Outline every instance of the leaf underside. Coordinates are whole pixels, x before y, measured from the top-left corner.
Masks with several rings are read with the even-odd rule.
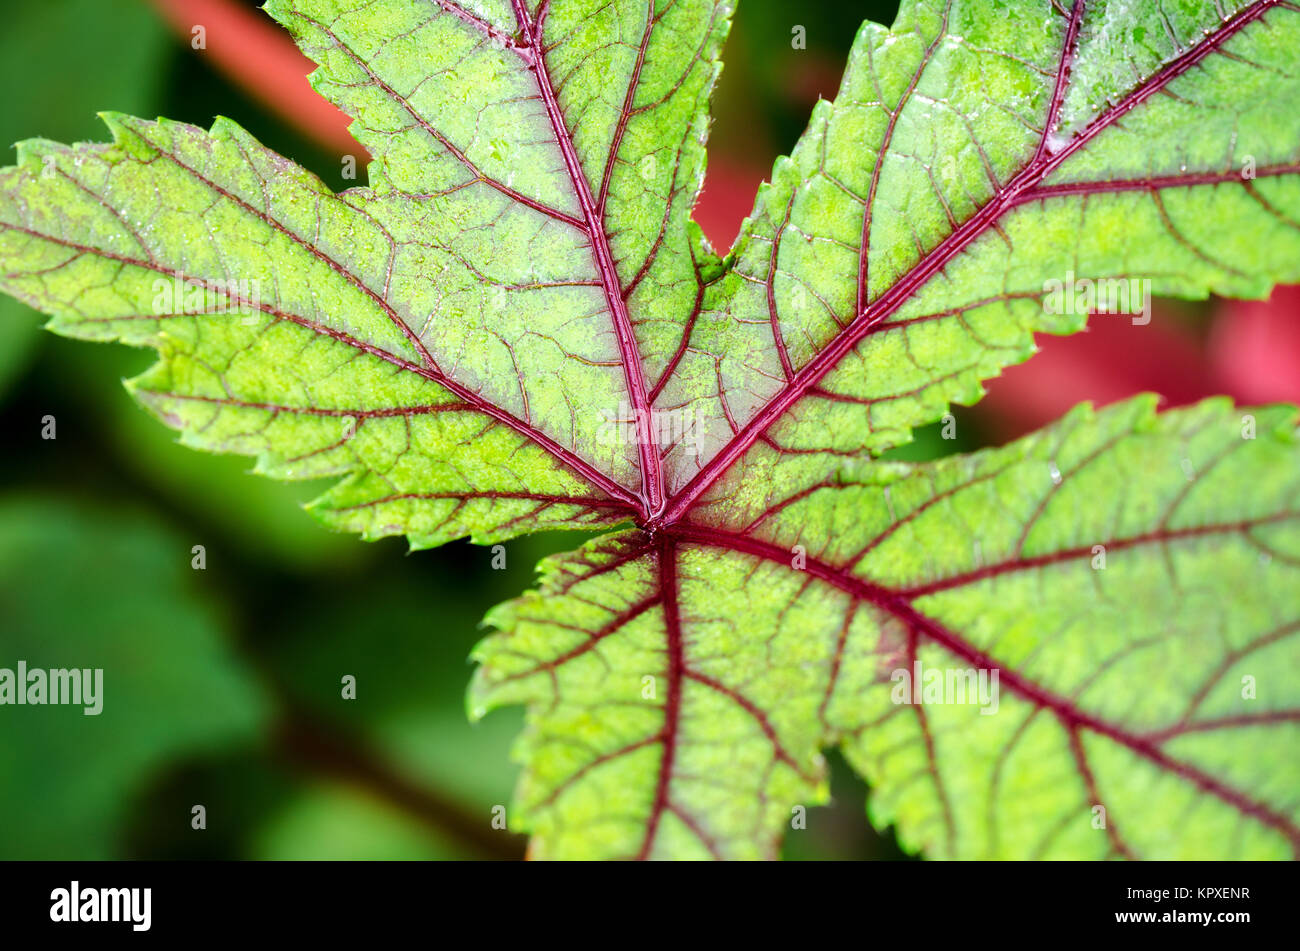
[[[367,186],[337,194],[224,118],[209,129],[107,114],[112,144],[21,143],[18,166],[0,171],[0,288],[48,314],[56,333],[156,347],[161,360],[129,388],[193,447],[249,455],[273,478],[341,477],[311,508],[330,527],[427,547],[465,536],[488,543],[547,528],[616,530],[544,565],[540,588],[493,610],[469,699],[474,716],[507,702],[529,705],[514,826],[532,832],[534,857],[773,857],[793,811],[828,797],[823,748],[836,745],[872,786],[871,820],[932,857],[1293,857],[1300,853],[1300,530],[1300,452],[1291,408],[1237,409],[1221,399],[1161,415],[1147,396],[1096,412],[1084,405],[1050,428],[1003,448],[911,467],[874,459],[1034,350],[1034,334],[1082,330],[1087,310],[1049,306],[1048,284],[1075,276],[1177,297],[1265,296],[1275,283],[1300,281],[1300,7],[1284,1],[1151,3],[905,2],[893,27],[863,25],[835,101],[820,102],[791,157],[780,159],[730,253],[720,260],[688,217],[702,181],[708,105],[733,7],[729,0],[271,0],[267,7],[316,63],[316,90],[356,118],[351,130],[373,157]],[[898,702],[897,673],[926,670],[999,676],[991,702]]]

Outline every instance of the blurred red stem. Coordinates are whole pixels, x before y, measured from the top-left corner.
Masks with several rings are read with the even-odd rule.
[[[204,48],[199,50],[224,76],[300,132],[329,149],[356,156],[359,165],[364,166],[369,156],[348,131],[349,117],[324,99],[312,88],[306,77],[316,66],[298,50],[290,37],[265,14],[252,12],[232,0],[152,0],[154,6],[187,44],[193,45],[196,27],[203,27]]]

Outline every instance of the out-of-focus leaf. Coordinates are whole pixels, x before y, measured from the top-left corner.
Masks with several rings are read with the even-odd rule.
[[[10,382],[25,366],[39,339],[40,316],[11,298],[0,299],[0,395],[2,395]]]
[[[15,671],[20,660],[33,669],[102,669],[102,711],[86,716],[81,705],[0,705],[0,824],[0,858],[101,859],[118,854],[114,832],[130,798],[164,762],[252,740],[267,718],[266,700],[241,660],[230,651],[221,614],[201,590],[191,566],[191,545],[138,515],[105,513],[35,498],[10,496],[0,501],[0,667]],[[187,812],[172,819],[187,828],[192,817]]]
[[[270,860],[412,860],[454,859],[466,857],[454,843],[379,799],[348,786],[323,783],[311,785],[279,809],[253,836],[250,858]]]
[[[274,619],[275,637],[266,637],[257,649],[289,698],[325,722],[340,722],[405,777],[456,801],[488,822],[490,806],[507,803],[517,772],[506,756],[522,719],[516,711],[480,724],[467,723],[464,713],[464,688],[470,652],[481,636],[480,613],[463,594],[463,581],[421,558],[397,564],[383,581],[368,576],[364,600],[347,595],[354,583],[346,570],[335,576],[344,596],[321,595],[317,604],[294,616]],[[572,535],[552,536],[548,547],[537,544],[548,536],[535,536],[509,542],[505,570],[488,575],[499,582],[478,589],[483,601],[525,586],[539,557],[574,545]],[[491,562],[493,551],[462,546],[455,556]],[[342,677],[355,677],[356,700],[342,698]]]

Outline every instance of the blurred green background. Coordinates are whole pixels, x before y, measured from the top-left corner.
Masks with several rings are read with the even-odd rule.
[[[409,556],[398,539],[370,545],[325,531],[298,507],[322,486],[274,483],[247,474],[248,459],[194,454],[133,404],[119,383],[152,363],[150,352],[76,343],[39,332],[40,316],[5,297],[0,302],[0,667],[103,667],[104,712],[89,718],[74,706],[0,707],[0,858],[519,858],[524,838],[491,828],[492,807],[509,802],[517,768],[508,755],[523,716],[507,709],[471,726],[463,712],[469,654],[486,608],[529,587],[538,559],[581,542],[572,536],[530,538],[508,544],[506,570],[491,570],[491,551],[461,543]],[[0,41],[0,139],[103,140],[98,109],[171,117],[206,126],[217,113],[233,117],[269,145],[343,188],[337,153],[306,139],[224,77],[144,0],[10,0]],[[797,138],[817,93],[832,95],[848,45],[863,17],[892,20],[890,4],[744,0],[716,104],[715,161],[762,171]],[[864,817],[865,787],[835,759],[832,806],[810,811],[807,830],[789,833],[790,858],[898,858],[893,838],[872,833]],[[926,436],[912,454],[964,448]],[[807,28],[807,50],[790,47],[795,22]],[[341,678],[356,677],[356,700],[342,699]],[[740,200],[752,204],[752,183],[737,175]],[[206,830],[190,825],[195,804],[206,809]],[[195,545],[203,545],[206,568],[191,568]],[[51,415],[57,438],[42,439],[43,420]]]

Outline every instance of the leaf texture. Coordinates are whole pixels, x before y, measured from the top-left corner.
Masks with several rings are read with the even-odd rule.
[[[834,457],[882,451],[908,439],[911,428],[941,417],[950,402],[972,403],[983,393],[979,382],[1033,353],[1033,333],[1081,330],[1086,314],[1051,314],[1044,306],[1045,282],[1067,277],[1144,279],[1153,293],[1203,299],[1209,292],[1261,298],[1275,282],[1300,280],[1298,119],[1277,104],[1300,93],[1293,61],[1300,14],[1291,4],[1252,3],[1219,17],[1214,4],[1188,4],[1178,31],[1166,34],[1158,6],[1083,2],[1043,20],[1038,5],[906,4],[893,31],[864,25],[835,103],[821,103],[792,158],[780,161],[733,253],[734,265],[704,306],[716,316],[699,322],[679,371],[659,399],[702,421],[710,437],[705,452],[674,446],[666,458],[668,484],[678,487],[664,520],[672,521],[699,499],[719,498],[773,481],[800,490],[835,467]],[[1087,83],[1102,66],[1125,81]],[[1127,37],[1146,37],[1135,51]]]
[[[342,477],[312,508],[331,527],[430,546],[467,535],[482,543],[548,528],[621,529],[545,566],[540,589],[493,611],[470,701],[476,715],[504,702],[530,705],[516,823],[533,831],[537,857],[773,857],[793,808],[826,800],[822,747],[837,745],[873,785],[873,820],[896,825],[906,846],[940,857],[1287,856],[1297,852],[1295,645],[1297,465],[1293,411],[1216,402],[1159,417],[1147,397],[1097,413],[1086,407],[1016,445],[912,468],[874,460],[1034,350],[1034,333],[1080,331],[1090,309],[1050,304],[1052,281],[1135,282],[1133,294],[1264,296],[1276,282],[1300,280],[1299,7],[1288,1],[1151,3],[905,0],[893,28],[864,24],[834,102],[820,102],[792,155],[778,161],[732,251],[719,259],[688,217],[702,180],[708,102],[733,8],[731,0],[271,0],[267,7],[318,64],[314,87],[354,117],[353,132],[373,156],[368,185],[337,194],[224,119],[209,130],[108,114],[112,145],[22,144],[18,167],[0,171],[0,288],[50,314],[57,333],[157,347],[161,361],[130,388],[196,448],[256,455],[258,470],[278,478]],[[892,674],[925,667],[1001,677],[997,704],[898,702]]]
[[[440,293],[436,260],[447,252],[424,245],[418,226],[437,210],[408,198],[405,236],[370,214],[365,193],[334,197],[322,183],[263,148],[231,122],[219,121],[209,133],[182,124],[107,116],[116,144],[64,147],[42,142],[25,143],[20,166],[4,174],[3,241],[5,259],[23,263],[5,281],[18,297],[55,315],[51,329],[78,337],[156,346],[164,359],[131,386],[138,398],[200,448],[259,455],[258,470],[277,477],[309,478],[346,473],[350,476],[314,504],[328,523],[373,537],[406,532],[418,548],[469,533],[485,541],[540,527],[587,526],[621,521],[627,492],[579,455],[583,447],[571,431],[552,436],[534,425],[552,410],[546,390],[565,406],[558,382],[566,371],[612,397],[617,382],[603,367],[565,357],[530,395],[519,389],[509,409],[485,399],[472,373],[451,376],[456,353],[434,356],[433,308]],[[591,448],[604,450],[607,470],[628,474],[633,464],[618,445],[599,446],[589,432]],[[551,255],[577,254],[581,248],[549,246]],[[499,371],[514,377],[509,360]]]
[[[937,858],[1292,858],[1300,848],[1296,750],[1300,737],[1300,690],[1292,673],[1300,659],[1300,534],[1300,443],[1293,409],[1253,410],[1260,438],[1241,439],[1242,414],[1223,399],[1157,416],[1154,397],[1145,397],[1096,413],[1084,405],[1056,425],[1007,447],[926,464],[874,466],[863,481],[824,487],[736,532],[681,525],[654,542],[632,533],[608,536],[544,565],[542,589],[493,611],[471,699],[476,714],[502,702],[530,704],[519,809],[534,834],[533,856],[772,858],[795,807],[824,802],[829,794],[820,748],[836,745],[873,786],[873,820],[897,826],[903,844]],[[989,702],[899,702],[899,683],[924,670],[1000,672]]]

